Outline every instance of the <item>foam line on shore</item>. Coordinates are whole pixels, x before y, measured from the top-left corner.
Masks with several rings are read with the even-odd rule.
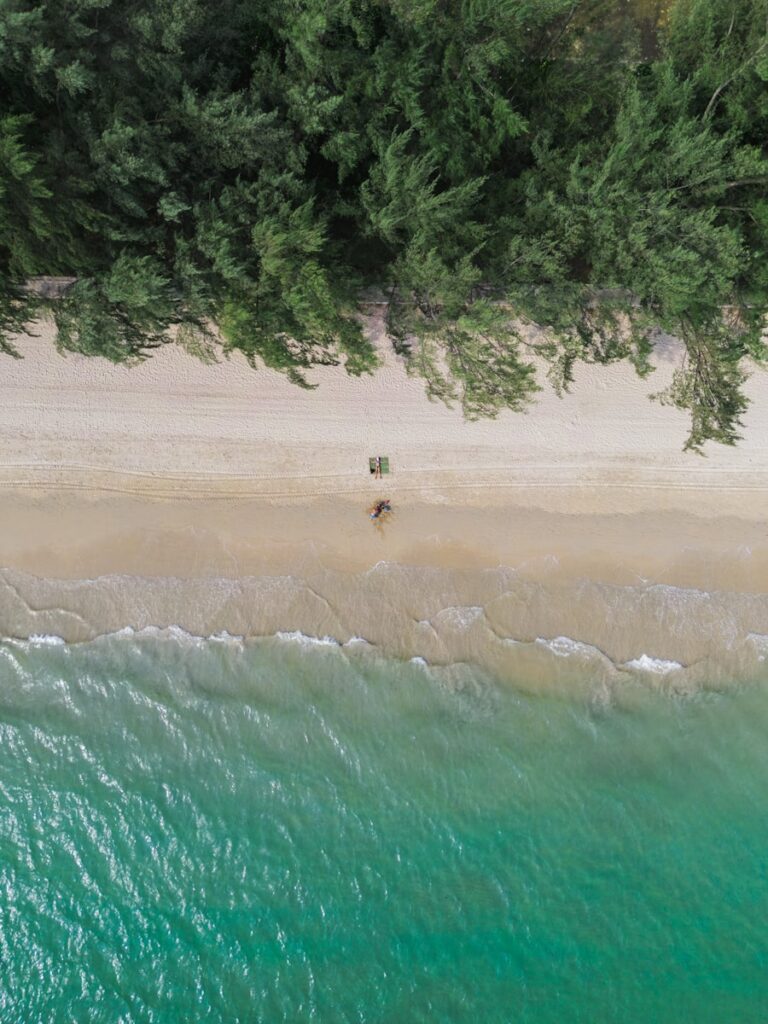
[[[582,580],[567,586],[520,578],[513,570],[458,571],[380,564],[375,574],[317,573],[306,579],[296,576],[239,579],[193,580],[113,576],[84,581],[44,580],[5,570],[0,575],[0,631],[14,648],[96,642],[106,637],[141,643],[150,640],[199,645],[224,645],[235,652],[251,642],[264,642],[355,657],[385,657],[442,670],[458,664],[472,665],[527,690],[609,690],[633,680],[652,686],[685,691],[763,677],[768,650],[768,595],[716,592],[649,584],[623,587]]]

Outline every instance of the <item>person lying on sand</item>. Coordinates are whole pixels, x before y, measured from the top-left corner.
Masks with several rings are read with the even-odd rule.
[[[376,503],[370,513],[371,520],[380,518],[383,513],[388,513],[392,511],[391,503],[389,499],[382,499]]]

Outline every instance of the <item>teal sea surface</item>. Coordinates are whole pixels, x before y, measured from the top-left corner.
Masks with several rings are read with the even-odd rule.
[[[109,636],[73,647],[44,640],[0,643],[0,1021],[4,1024],[67,1022],[390,1022],[700,1024],[748,1024],[768,1021],[768,684],[674,697],[636,683],[612,700],[523,695],[464,666],[439,671],[285,639],[245,643],[170,634]]]

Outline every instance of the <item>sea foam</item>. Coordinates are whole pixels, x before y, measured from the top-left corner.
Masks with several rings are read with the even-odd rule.
[[[535,643],[546,648],[553,654],[559,657],[583,656],[592,656],[600,653],[595,647],[581,641],[578,641],[566,636],[560,636],[550,639],[541,637],[537,637]]]
[[[324,647],[341,647],[339,641],[329,636],[320,637],[316,636],[308,635],[300,631],[279,631],[274,634],[276,639],[281,641],[295,643],[305,646],[315,647],[319,646]]]
[[[681,670],[685,667],[678,661],[652,657],[644,653],[642,655],[625,663],[623,667],[629,669],[635,670],[643,672],[662,675]]]

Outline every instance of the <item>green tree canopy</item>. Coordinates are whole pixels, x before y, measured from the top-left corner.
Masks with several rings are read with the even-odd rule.
[[[630,358],[642,374],[650,370],[651,329],[658,326],[682,338],[687,355],[670,389],[659,397],[691,411],[690,447],[736,440],[744,408],[745,359],[766,357],[761,332],[768,300],[768,0],[314,0],[221,0],[216,5],[197,0],[0,0],[0,347],[12,352],[11,337],[42,305],[24,283],[40,274],[78,278],[63,298],[52,303],[60,346],[117,360],[140,358],[175,334],[207,353],[213,328],[253,363],[276,367],[302,385],[313,363],[342,362],[353,375],[372,369],[377,359],[360,328],[356,298],[368,284],[385,289],[393,341],[434,397],[460,403],[468,417],[524,408],[537,389],[529,347],[514,326],[524,319],[548,330],[536,353],[549,360],[554,384],[567,389],[576,362]]]

